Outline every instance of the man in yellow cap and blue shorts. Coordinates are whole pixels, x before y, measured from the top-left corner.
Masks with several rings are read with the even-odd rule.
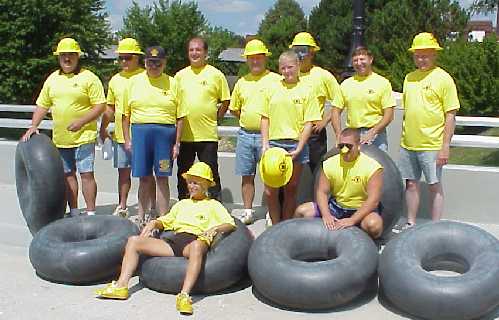
[[[404,117],[399,164],[399,168],[406,183],[406,190],[405,195],[408,213],[408,220],[403,229],[413,226],[416,222],[416,215],[419,208],[419,200],[420,192],[419,181],[423,172],[426,182],[429,186],[432,220],[440,220],[443,210],[444,196],[441,182],[442,166],[448,163],[451,139],[454,133],[456,112],[460,107],[455,83],[451,76],[445,71],[436,65],[437,51],[442,49],[432,34],[424,32],[416,35],[410,48],[417,70],[406,75],[403,86],[403,95]]]
[[[141,50],[137,41],[132,38],[125,38],[119,42],[116,52],[118,55],[118,61],[122,70],[113,76],[108,84],[107,105],[107,109],[102,118],[100,130],[100,137],[103,142],[110,137],[107,131],[107,127],[114,114],[114,120],[113,147],[114,151],[113,156],[114,167],[118,169],[118,185],[119,203],[113,214],[123,217],[128,217],[128,212],[127,201],[129,192],[131,187],[131,153],[125,149],[122,122],[122,117],[124,113],[123,103],[125,90],[129,86],[130,78],[144,71],[140,64],[139,57],[144,54]]]
[[[33,114],[31,126],[22,137],[23,142],[28,140],[33,133],[38,133],[38,126],[50,110],[52,115],[53,123],[53,141],[61,155],[65,174],[66,192],[71,216],[76,216],[80,214],[78,207],[78,181],[75,172],[79,172],[82,185],[82,191],[86,204],[86,213],[94,216],[97,187],[94,174],[95,145],[97,134],[97,119],[105,109],[106,101],[102,84],[99,78],[94,73],[80,66],[80,56],[82,52],[78,43],[73,38],[65,38],[59,41],[56,51],[52,54],[57,56],[60,68],[52,73],[45,82],[36,102],[37,106]]]
[[[236,152],[236,175],[242,176],[242,195],[244,207],[241,221],[249,225],[255,220],[254,211],[252,207],[255,191],[254,179],[256,171],[256,167],[261,157],[261,148],[262,144],[261,140],[260,123],[261,117],[259,112],[261,111],[265,102],[263,93],[266,88],[273,83],[279,81],[282,77],[266,68],[267,57],[271,55],[264,43],[257,39],[253,39],[246,44],[243,55],[247,60],[247,64],[250,72],[236,82],[229,107],[232,114],[239,118],[240,129],[238,133]]]

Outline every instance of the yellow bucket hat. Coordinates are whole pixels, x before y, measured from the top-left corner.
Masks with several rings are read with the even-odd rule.
[[[297,34],[296,34],[291,45],[288,47],[291,48],[294,46],[306,46],[313,47],[315,51],[319,51],[321,49],[320,48],[316,43],[314,39],[310,33],[306,32],[301,32]]]
[[[268,49],[263,42],[257,39],[253,39],[246,44],[244,52],[242,55],[244,57],[251,56],[249,55],[265,54],[265,56],[271,56],[271,52]]]
[[[213,178],[213,174],[211,168],[206,163],[202,162],[198,162],[194,164],[193,164],[190,169],[186,172],[182,174],[182,178],[187,179],[189,175],[190,176],[194,176],[199,177],[205,179],[209,181],[209,186],[211,187],[216,185]]]
[[[55,52],[53,52],[53,55],[58,55],[61,53],[77,53],[82,54],[82,52],[79,45],[77,41],[72,38],[64,38],[58,42],[57,48]]]
[[[281,148],[276,147],[272,147],[265,151],[262,157],[259,165],[259,169],[260,175],[264,183],[269,186],[274,188],[278,188],[288,183],[292,175],[293,169],[293,164],[292,159],[289,155],[287,151]]]
[[[425,32],[421,33],[420,33],[414,37],[411,48],[407,49],[413,53],[415,50],[422,49],[431,49],[442,50],[433,34]]]
[[[135,39],[131,38],[126,38],[119,41],[119,42],[117,50],[115,52],[119,54],[121,53],[126,54],[139,54],[143,55],[144,53],[142,52],[138,43]]]

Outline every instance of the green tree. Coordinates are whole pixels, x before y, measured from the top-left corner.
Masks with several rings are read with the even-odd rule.
[[[0,102],[7,103],[29,104],[33,103],[45,77],[57,67],[57,62],[52,54],[59,40],[64,37],[69,36],[76,39],[85,53],[86,59],[92,63],[98,60],[98,56],[110,43],[111,35],[103,0],[84,0],[76,1],[48,0],[22,0],[18,1],[0,0],[0,37],[3,41],[0,50]]]
[[[208,42],[209,46],[209,54],[208,52],[209,60],[208,58],[209,63],[220,69],[224,74],[228,75],[232,75],[237,74],[239,69],[239,65],[234,63],[219,61],[218,57],[221,52],[227,48],[232,47],[241,47],[244,41],[244,40],[241,36],[237,35],[230,31],[221,27],[208,27],[208,31],[206,33],[206,38]]]
[[[205,34],[207,29],[207,23],[205,18],[198,8],[196,2],[169,1],[167,0],[160,0],[151,6],[147,6],[142,9],[135,1],[127,11],[123,21],[123,28],[117,33],[121,38],[130,36],[138,40],[141,45],[145,48],[153,45],[160,45],[165,49],[167,56],[167,73],[174,73],[187,65],[188,61],[186,54],[186,41],[191,37]]]
[[[439,64],[447,71],[451,74],[456,82],[461,106],[459,114],[470,116],[497,116],[499,113],[499,46],[496,35],[486,37],[482,43],[476,42],[468,42],[464,39],[449,43],[447,47],[439,56]]]
[[[275,70],[277,67],[277,60],[279,56],[283,51],[287,50],[295,34],[302,31],[306,31],[307,27],[307,22],[303,10],[295,0],[278,0],[273,7],[266,12],[264,18],[261,23],[258,30],[258,35],[261,40],[265,42],[269,49],[273,54],[269,62],[269,66]]]

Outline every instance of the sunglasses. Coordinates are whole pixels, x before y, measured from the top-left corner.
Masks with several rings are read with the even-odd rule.
[[[146,65],[152,67],[156,67],[156,68],[161,66],[162,65],[162,61],[158,59],[147,59],[146,61]]]
[[[345,143],[341,143],[339,144],[338,145],[338,149],[342,149],[343,147],[347,147],[349,150],[352,149],[353,145],[351,144]]]
[[[123,61],[130,61],[134,58],[133,57],[132,55],[128,55],[126,56],[120,56],[119,55],[118,60]]]

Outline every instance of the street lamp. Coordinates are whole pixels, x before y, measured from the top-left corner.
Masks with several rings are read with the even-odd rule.
[[[364,24],[365,18],[365,7],[364,0],[353,0],[353,17],[352,26],[353,24],[352,39],[350,49],[344,65],[345,65],[345,70],[342,74],[342,78],[345,79],[353,75],[354,74],[354,70],[352,66],[352,56],[355,49],[360,46],[364,46],[364,32],[365,28]]]

